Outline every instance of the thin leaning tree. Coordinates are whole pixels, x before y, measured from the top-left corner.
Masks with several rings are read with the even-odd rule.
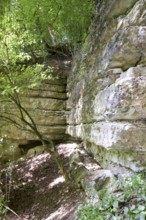
[[[29,23],[24,20],[25,16],[20,13],[24,7],[20,8],[17,4],[19,2],[8,1],[8,3],[4,5],[3,9],[3,13],[0,17],[0,93],[0,123],[2,126],[7,125],[14,126],[21,130],[21,131],[33,133],[42,144],[48,151],[52,157],[55,161],[61,173],[62,173],[66,180],[69,180],[66,169],[64,167],[57,149],[52,139],[45,136],[38,127],[32,115],[27,107],[23,103],[23,98],[30,90],[37,86],[39,86],[43,79],[48,79],[48,78],[52,72],[49,66],[48,66],[34,62],[34,57],[41,56],[41,57],[45,56],[44,46],[42,43],[41,36],[34,34],[35,26],[31,23]],[[30,29],[27,27],[31,25]]]
[[[29,111],[29,109],[24,106],[22,101],[22,97],[28,90],[33,88],[38,85],[46,77],[48,77],[48,68],[37,64],[37,58],[43,58],[46,60],[49,52],[57,45],[65,45],[75,47],[81,43],[87,34],[86,32],[90,22],[90,18],[93,13],[94,0],[90,1],[79,0],[71,0],[69,4],[63,0],[53,1],[43,0],[45,1],[31,0],[28,5],[28,0],[22,0],[16,1],[10,0],[2,1],[0,12],[0,88],[1,93],[0,98],[0,122],[13,124],[18,128],[22,130],[26,130],[35,134],[42,144],[47,147],[50,154],[52,155],[65,179],[69,179],[67,173],[61,161],[57,150],[52,140],[46,137],[42,134]],[[8,105],[9,109],[12,104],[17,110],[18,114],[15,114],[15,111],[9,111],[7,107]]]
[[[0,88],[1,92],[0,99],[1,104],[0,111],[0,121],[5,125],[11,124],[11,125],[15,126],[23,132],[32,132],[47,150],[50,154],[56,163],[61,173],[65,178],[65,180],[69,180],[67,172],[61,160],[60,156],[56,147],[54,144],[53,140],[49,138],[42,134],[42,133],[38,128],[36,123],[29,111],[23,104],[22,97],[28,93],[29,89],[33,89],[34,87],[38,86],[40,82],[44,79],[44,75],[48,73],[45,69],[45,72],[42,65],[37,65],[29,67],[15,67],[10,65],[6,65],[2,64],[0,70],[1,68],[0,75]],[[45,75],[45,80],[47,77]],[[43,71],[43,75],[41,74]]]
[[[69,178],[67,172],[61,160],[60,156],[56,147],[52,139],[45,136],[43,134],[39,129],[28,109],[23,103],[23,97],[28,93],[30,89],[36,88],[44,79],[48,79],[52,74],[52,70],[50,67],[35,63],[36,64],[29,64],[26,61],[31,59],[31,57],[28,57],[28,53],[24,54],[24,52],[21,53],[21,45],[19,45],[18,37],[16,32],[9,34],[9,25],[7,28],[8,30],[5,29],[5,35],[1,35],[0,59],[0,92],[1,90],[0,99],[0,122],[2,126],[7,125],[12,125],[25,132],[32,132],[47,150],[50,154],[56,163],[61,173],[68,182]],[[18,64],[18,60],[21,60],[20,64]],[[18,54],[17,50],[20,49]],[[23,39],[21,36],[21,41]]]

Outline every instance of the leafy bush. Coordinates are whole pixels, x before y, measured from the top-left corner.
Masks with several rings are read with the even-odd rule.
[[[112,185],[113,187],[112,192],[108,192],[104,190],[100,191],[99,194],[99,201],[97,205],[90,205],[88,204],[80,207],[76,215],[76,220],[145,220],[146,218],[146,184],[145,177],[141,175],[137,175],[131,177],[125,178],[121,178],[114,181]]]

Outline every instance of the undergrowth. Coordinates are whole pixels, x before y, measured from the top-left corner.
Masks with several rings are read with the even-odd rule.
[[[7,211],[6,207],[5,206],[6,202],[4,196],[0,196],[0,217],[5,216],[5,215]]]
[[[3,178],[2,177],[2,173],[0,169],[0,219],[5,219],[8,209],[7,210],[7,205],[9,201],[10,192],[11,188],[11,183],[12,171],[12,167],[10,163],[8,169],[8,170],[5,174]]]
[[[111,192],[108,191],[104,189],[104,190],[99,191],[99,201],[96,205],[92,205],[86,204],[87,205],[82,205],[77,212],[75,219],[76,220],[146,220],[146,179],[144,175],[135,175],[131,177],[120,178],[115,180],[114,180],[111,186]]]
[[[0,220],[4,220],[8,219],[7,217],[7,213],[10,212],[11,212],[20,219],[20,217],[8,206],[10,201],[10,196],[12,185],[12,176],[13,164],[11,163],[10,162],[7,171],[6,169],[2,178],[2,173],[0,173]]]

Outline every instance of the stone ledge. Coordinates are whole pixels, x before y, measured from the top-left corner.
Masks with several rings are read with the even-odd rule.
[[[77,186],[82,188],[85,191],[87,198],[88,203],[89,201],[94,204],[94,203],[98,202],[98,191],[109,184],[111,179],[113,178],[113,174],[108,170],[104,170],[93,160],[91,156],[90,157],[86,151],[85,151],[81,145],[80,145],[71,153],[70,158],[70,171],[71,177],[74,181]]]

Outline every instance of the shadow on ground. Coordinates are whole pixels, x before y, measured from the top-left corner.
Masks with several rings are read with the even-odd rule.
[[[10,198],[9,207],[17,213],[20,217],[20,219],[31,220],[72,220],[75,212],[80,203],[84,202],[84,197],[82,192],[78,189],[71,185],[64,182],[64,178],[60,175],[56,166],[50,155],[45,153],[46,154],[39,155],[32,158],[26,159],[21,160],[16,163],[14,163],[12,167],[6,168],[1,171],[1,176],[2,188],[3,192],[7,193]],[[72,149],[71,150],[72,145],[64,145],[59,145],[60,154],[65,166],[68,166],[68,156]],[[7,219],[14,220],[19,219],[17,216],[10,212]]]

